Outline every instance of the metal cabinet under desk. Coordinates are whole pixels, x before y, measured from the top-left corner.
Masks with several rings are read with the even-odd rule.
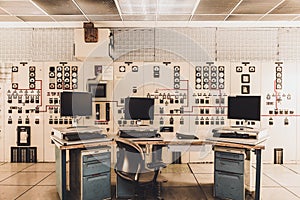
[[[72,199],[88,200],[103,199],[111,199],[111,185],[110,187],[111,179],[110,169],[111,167],[111,156],[110,147],[102,147],[100,148],[95,148],[84,150],[74,150],[70,151],[70,187],[71,195]]]
[[[247,151],[243,149],[221,148],[215,147],[214,150],[215,154],[214,163],[214,196],[222,199],[245,200],[245,188],[246,183],[249,179],[248,174],[250,174],[245,171],[248,170],[247,166],[249,163],[248,161],[249,155]]]

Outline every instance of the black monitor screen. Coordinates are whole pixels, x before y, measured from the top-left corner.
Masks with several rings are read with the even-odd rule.
[[[105,98],[106,96],[106,84],[104,83],[93,83],[88,85],[89,92],[91,92],[93,96],[93,97],[100,98]]]
[[[60,97],[60,110],[61,116],[91,116],[92,114],[92,94],[88,92],[61,92]]]
[[[129,97],[125,99],[125,119],[130,120],[153,120],[154,118],[154,99],[150,98],[133,97]]]
[[[238,96],[232,97],[234,96],[229,96],[228,99],[228,119],[236,119],[251,120],[260,121],[260,114],[261,100],[261,96]]]

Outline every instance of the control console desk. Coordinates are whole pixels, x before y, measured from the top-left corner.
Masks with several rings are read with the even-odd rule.
[[[64,139],[64,136],[70,134],[65,131],[70,129],[61,129],[53,129],[54,134],[50,136],[52,141],[55,145],[56,176],[56,187],[61,200],[68,199],[95,199],[95,197],[103,199],[110,198],[111,192],[110,180],[111,156],[111,148],[113,137],[108,136],[104,137],[82,140],[69,141]],[[95,131],[95,129],[84,128],[81,132]],[[69,160],[69,168],[67,171],[67,156]],[[79,130],[75,128],[72,133]],[[68,171],[69,176],[66,175]]]
[[[214,137],[203,139],[185,139],[183,140],[176,137],[175,133],[163,133],[162,136],[163,140],[158,141],[144,140],[138,140],[134,142],[140,145],[147,145],[151,146],[155,145],[162,146],[174,146],[178,147],[183,146],[188,146],[192,148],[193,146],[212,145],[213,149],[217,150],[222,149],[234,149],[244,151],[254,151],[256,155],[255,190],[255,200],[260,200],[261,178],[261,153],[265,148],[263,142],[268,138],[266,137],[259,139],[254,139],[232,138],[222,138]],[[182,149],[187,149],[186,147]]]

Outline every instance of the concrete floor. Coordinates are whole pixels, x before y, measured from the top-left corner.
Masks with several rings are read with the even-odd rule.
[[[0,200],[12,199],[25,200],[31,199],[32,200],[40,199],[47,200],[47,199],[52,200],[60,199],[56,191],[55,168],[55,163],[0,163]],[[162,183],[162,197],[165,199],[198,199],[215,199],[212,194],[213,188],[213,164],[173,164],[162,170],[160,177],[160,179],[169,181]],[[262,200],[293,200],[300,199],[300,164],[285,164],[281,165],[267,164],[263,164],[262,189]],[[115,174],[112,173],[112,199],[115,199]]]

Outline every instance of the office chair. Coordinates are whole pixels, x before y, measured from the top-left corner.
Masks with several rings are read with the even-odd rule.
[[[134,197],[138,199],[143,199],[144,194],[143,190],[146,186],[150,186],[151,188],[152,195],[155,195],[157,199],[162,199],[160,196],[160,185],[157,181],[158,173],[161,168],[166,166],[162,161],[152,162],[145,166],[145,158],[143,150],[140,146],[131,141],[127,139],[120,138],[115,139],[118,148],[117,161],[115,168],[115,171],[118,177],[131,183],[133,183],[134,189]]]

